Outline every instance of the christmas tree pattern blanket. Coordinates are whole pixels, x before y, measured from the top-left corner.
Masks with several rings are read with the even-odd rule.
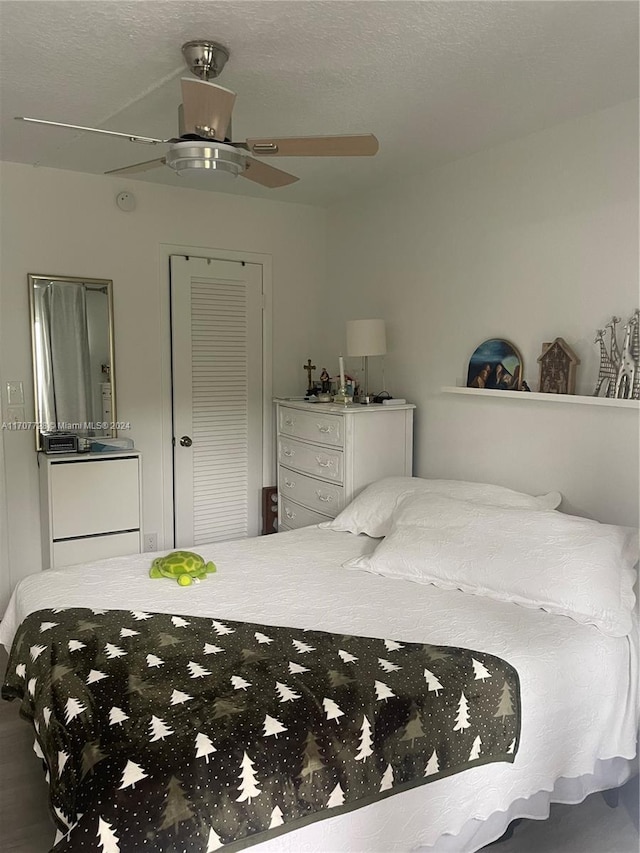
[[[208,853],[222,847],[230,853],[312,822],[358,808],[399,792],[488,762],[514,762],[520,734],[520,687],[516,670],[500,658],[478,651],[196,617],[115,610],[40,610],[23,621],[12,648],[2,698],[21,700],[21,714],[35,726],[35,752],[46,764],[51,810],[59,830],[55,853],[140,853]]]

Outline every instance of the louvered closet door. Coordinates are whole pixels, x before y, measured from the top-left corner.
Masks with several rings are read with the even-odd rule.
[[[261,265],[173,256],[171,262],[175,546],[186,547],[221,540],[257,535],[259,531],[260,493],[262,485],[262,269]]]

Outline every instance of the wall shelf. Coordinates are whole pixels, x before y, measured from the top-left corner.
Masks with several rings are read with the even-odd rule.
[[[584,395],[563,395],[534,392],[524,392],[464,387],[460,386],[445,386],[440,389],[444,393],[467,395],[477,395],[485,397],[514,398],[523,401],[542,401],[550,403],[591,405],[633,409],[637,411],[640,410],[640,400],[634,400],[596,397]]]

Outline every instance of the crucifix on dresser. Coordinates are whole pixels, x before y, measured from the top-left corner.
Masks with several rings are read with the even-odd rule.
[[[313,390],[312,375],[312,371],[316,370],[316,366],[312,364],[310,357],[306,364],[303,368],[308,374],[308,392],[314,391]]]

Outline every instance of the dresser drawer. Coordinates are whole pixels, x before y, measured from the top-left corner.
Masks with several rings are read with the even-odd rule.
[[[344,489],[342,485],[320,481],[284,467],[280,466],[278,476],[279,489],[281,494],[292,499],[306,507],[331,516],[335,517],[344,505]]]
[[[82,460],[70,462],[50,462],[51,535],[54,540],[140,528],[139,501],[139,464],[137,458],[107,458],[98,460]]]
[[[140,531],[130,531],[125,533],[110,534],[53,542],[52,550],[53,556],[53,568],[105,559],[110,557],[123,556],[140,552]]]
[[[279,432],[286,435],[300,438],[318,443],[342,447],[344,443],[344,420],[342,416],[327,414],[320,412],[308,412],[297,409],[289,409],[285,407],[279,407],[279,422],[278,426]]]
[[[280,529],[285,528],[291,530],[332,520],[329,516],[314,511],[301,506],[290,500],[281,496],[280,503],[280,513],[279,517],[280,525]]]
[[[301,472],[306,473],[329,480],[342,483],[343,478],[343,454],[341,450],[320,447],[308,444],[281,435],[278,440],[278,463]]]

